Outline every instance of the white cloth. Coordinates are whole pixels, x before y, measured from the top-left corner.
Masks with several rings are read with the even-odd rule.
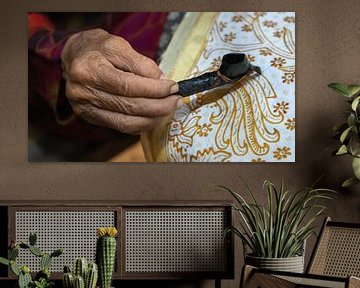
[[[205,162],[209,161],[254,162],[295,162],[295,14],[291,12],[243,13],[233,13],[225,12],[218,15],[208,37],[207,42],[202,54],[189,73],[188,78],[217,69],[224,54],[234,52],[245,53],[251,63],[261,67],[263,74],[257,77],[245,79],[238,88],[213,101],[205,100],[213,97],[209,91],[190,96],[188,105],[176,111],[168,128],[166,143],[166,152],[169,161],[185,162],[196,161]]]

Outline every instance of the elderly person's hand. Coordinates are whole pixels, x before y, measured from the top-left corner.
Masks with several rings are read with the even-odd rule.
[[[173,81],[165,79],[161,71],[154,61],[136,52],[127,41],[120,37],[112,35],[101,29],[94,29],[75,34],[68,39],[61,56],[63,71],[63,75],[66,80],[66,93],[75,113],[90,123],[115,129],[125,133],[136,134],[153,128],[160,122],[163,117],[168,115],[183,103],[179,96],[170,95],[178,91],[178,85]]]

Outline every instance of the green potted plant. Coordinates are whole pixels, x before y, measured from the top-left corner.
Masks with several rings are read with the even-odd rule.
[[[37,235],[34,233],[30,233],[29,239],[29,243],[22,242],[16,243],[17,242],[12,243],[9,249],[8,254],[8,259],[0,257],[0,263],[5,265],[10,266],[11,271],[18,277],[18,288],[49,288],[54,286],[54,282],[50,281],[50,267],[53,258],[62,255],[64,251],[63,249],[58,249],[50,253],[46,253],[41,250],[36,244],[37,240]],[[26,265],[20,266],[16,263],[17,258],[19,255],[20,248],[21,249],[27,250],[34,255],[40,258],[40,264],[41,270],[36,274],[34,279],[32,279],[30,268]]]
[[[118,232],[115,227],[100,227],[96,230],[98,238],[96,248],[96,263],[90,262],[85,258],[80,258],[76,259],[73,270],[69,266],[65,266],[62,279],[63,279],[63,288],[114,288],[111,286],[116,258],[116,249],[117,243],[116,239]]]
[[[85,258],[77,258],[74,264],[73,272],[69,266],[64,266],[64,271],[62,279],[63,281],[63,288],[96,288],[96,285],[98,277],[98,267],[96,263],[90,262]]]
[[[338,134],[339,141],[339,145],[334,153],[336,155],[349,155],[353,158],[352,165],[354,176],[350,178],[343,182],[342,186],[345,187],[360,183],[360,109],[359,105],[360,99],[360,85],[346,85],[338,83],[332,83],[327,86],[346,98],[351,107],[347,114],[347,121],[333,128]]]
[[[233,207],[238,213],[240,217],[239,227],[227,227],[225,234],[232,232],[242,240],[244,247],[244,252],[245,264],[272,270],[298,272],[302,273],[304,268],[304,252],[305,242],[314,231],[316,225],[313,223],[323,214],[327,207],[317,204],[318,200],[325,199],[332,199],[331,195],[335,192],[327,189],[305,188],[295,193],[289,191],[285,191],[283,183],[279,189],[273,184],[266,180],[263,185],[267,195],[267,201],[266,206],[260,204],[256,199],[253,193],[245,183],[246,192],[250,197],[252,201],[246,201],[244,197],[230,189],[223,186],[219,186],[231,194],[236,201]]]
[[[96,248],[96,260],[99,270],[99,288],[109,288],[113,286],[111,286],[113,273],[114,271],[116,256],[117,241],[116,240],[118,233],[117,229],[114,227],[101,227],[97,229],[97,236],[98,236]]]

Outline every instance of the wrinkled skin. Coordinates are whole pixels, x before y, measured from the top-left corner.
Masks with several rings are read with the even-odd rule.
[[[183,102],[179,96],[170,95],[178,92],[178,85],[174,81],[166,79],[154,61],[136,52],[127,41],[120,37],[112,35],[101,29],[94,29],[73,34],[68,40],[61,55],[63,71],[63,76],[66,80],[66,94],[75,113],[80,117],[93,124],[114,129],[124,133],[135,134],[151,129],[157,126],[163,118],[173,112],[176,108],[182,106]]]

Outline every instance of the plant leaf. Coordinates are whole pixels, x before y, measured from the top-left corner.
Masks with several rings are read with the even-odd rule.
[[[252,202],[247,202],[242,196],[223,186],[222,188],[232,194],[237,203],[232,206],[241,216],[239,229],[234,227],[226,229],[225,233],[232,232],[243,240],[243,243],[250,248],[255,256],[262,257],[289,257],[299,255],[303,246],[303,242],[313,233],[314,228],[313,223],[319,216],[323,214],[326,208],[316,202],[320,200],[332,199],[331,194],[334,191],[327,189],[315,189],[312,187],[302,189],[293,194],[288,191],[284,191],[283,184],[279,190],[269,181],[265,181],[264,186],[267,196],[267,205],[259,205],[254,197]]]
[[[360,96],[356,97],[352,102],[351,107],[353,111],[356,111],[356,109],[358,105],[360,100]]]
[[[360,155],[360,139],[358,135],[355,134],[351,136],[350,139],[347,144],[347,148],[350,154],[354,156],[355,157],[359,157]]]
[[[356,116],[354,114],[350,113],[347,119],[347,123],[349,127],[354,126],[355,126],[356,122]]]
[[[349,127],[343,131],[340,137],[340,140],[342,144],[346,139],[348,135],[352,128],[353,127]]]
[[[360,158],[354,158],[352,163],[352,167],[355,175],[357,179],[360,179]]]
[[[357,96],[358,93],[360,93],[360,85],[348,85],[347,88],[348,91],[351,96]]]
[[[21,271],[19,267],[17,266],[15,261],[10,261],[10,267],[13,273],[18,276],[19,275]]]
[[[348,179],[342,183],[342,187],[347,188],[353,185],[360,183],[360,180],[355,177],[353,177]]]
[[[338,150],[335,155],[339,155],[337,156],[347,154],[348,152],[346,145],[342,145]]]
[[[0,263],[5,265],[9,265],[9,260],[5,258],[1,257],[0,258]]]
[[[332,84],[328,84],[328,87],[332,89],[343,96],[350,98],[351,96],[351,94],[350,94],[346,85],[338,83],[330,83]]]

